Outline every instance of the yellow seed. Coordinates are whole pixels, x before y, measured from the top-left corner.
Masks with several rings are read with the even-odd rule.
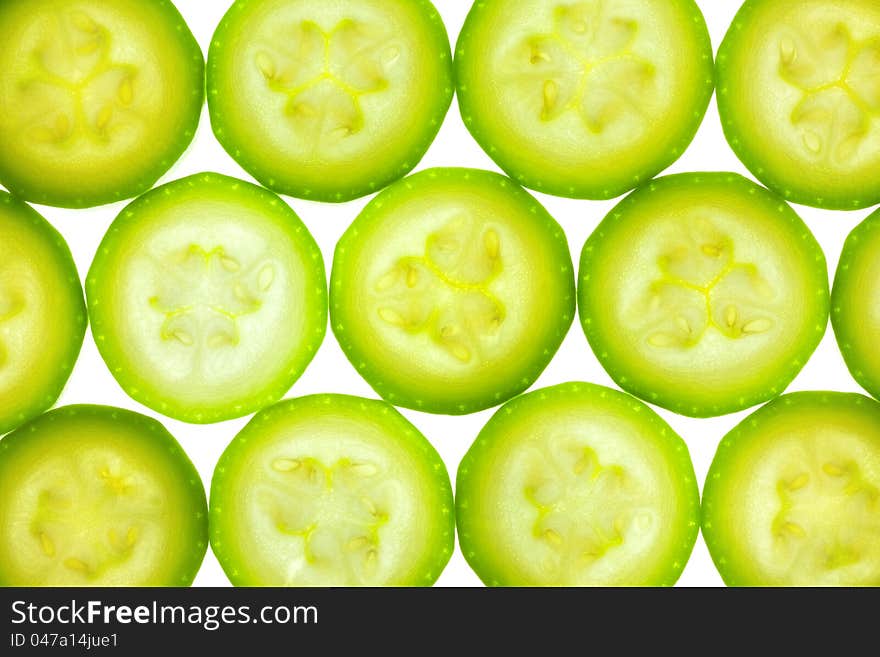
[[[675,321],[677,326],[684,332],[688,334],[692,332],[691,326],[686,318],[682,316],[678,316]]]
[[[780,41],[780,54],[783,64],[788,65],[793,64],[797,57],[797,52],[795,44],[791,39],[786,37]]]
[[[364,536],[358,536],[348,542],[347,546],[346,546],[348,550],[353,551],[359,550],[365,547],[371,543],[368,538]]]
[[[665,334],[658,333],[651,336],[648,339],[649,344],[656,347],[669,347],[674,345],[676,341],[671,337]]]
[[[822,139],[818,134],[808,129],[803,136],[803,142],[807,149],[816,154],[820,153],[822,149]]]
[[[788,487],[792,491],[800,489],[806,486],[809,482],[809,475],[805,473],[802,473],[789,482]]]
[[[208,339],[207,343],[208,347],[215,349],[236,344],[235,338],[225,333],[215,333]]]
[[[486,252],[490,259],[496,260],[500,254],[500,240],[496,230],[488,230],[484,237],[484,243],[486,250]]]
[[[353,127],[348,125],[344,125],[338,127],[331,131],[330,136],[335,139],[342,139],[354,134],[355,131]]]
[[[418,270],[414,267],[409,267],[407,271],[407,275],[406,282],[408,287],[412,288],[416,286],[418,282]]]
[[[733,306],[728,306],[725,317],[726,322],[727,326],[732,328],[736,323],[738,314],[736,308]]]
[[[117,93],[118,99],[122,105],[127,106],[131,104],[133,100],[133,84],[131,78],[125,78],[120,84]]]
[[[374,503],[370,499],[366,497],[362,497],[361,501],[367,509],[370,514],[374,516],[378,515],[378,510]]]
[[[274,282],[275,278],[275,270],[273,266],[267,265],[260,272],[258,280],[258,286],[264,292],[269,290]]]
[[[703,245],[701,249],[703,254],[712,257],[719,257],[722,253],[722,249],[717,246],[713,245]]]
[[[265,78],[270,80],[275,78],[277,72],[275,64],[271,57],[267,53],[261,52],[256,55],[255,61],[258,68]]]
[[[375,465],[368,463],[355,463],[350,466],[351,471],[359,476],[366,477],[372,477],[378,473],[378,469]]]
[[[544,112],[544,119],[548,118],[558,102],[558,86],[554,80],[548,80],[544,83],[543,90]]]
[[[111,104],[106,104],[100,111],[97,116],[96,121],[96,126],[99,130],[103,130],[109,123],[112,116],[113,109]]]
[[[373,566],[375,565],[378,559],[378,555],[376,549],[371,549],[366,552],[365,558],[368,565]]]
[[[834,464],[829,462],[830,463],[825,463],[822,467],[823,472],[830,476],[834,477],[838,477],[843,475],[845,471],[841,468]]]
[[[386,48],[383,54],[383,60],[386,65],[389,65],[393,63],[400,57],[401,51],[399,47],[395,46],[391,46]]]
[[[55,556],[55,548],[54,544],[47,534],[41,532],[39,536],[42,550],[46,556],[51,557]]]
[[[126,543],[129,547],[134,545],[139,535],[139,533],[136,528],[132,527],[127,530],[126,536]]]
[[[94,38],[78,46],[75,50],[77,54],[82,55],[88,55],[92,54],[98,50],[101,45],[101,40],[98,38]]]
[[[296,470],[301,467],[302,463],[300,460],[296,459],[283,458],[279,458],[272,461],[271,467],[278,472],[291,472]]]
[[[186,346],[190,346],[194,344],[193,337],[187,332],[183,330],[179,329],[172,332],[171,336],[177,340],[182,344]]]
[[[77,11],[71,16],[74,26],[83,31],[88,32],[95,32],[97,29],[97,24],[86,14],[80,11]]]
[[[552,544],[556,546],[560,546],[563,542],[562,538],[559,533],[552,529],[548,529],[543,532],[544,538]]]
[[[581,20],[577,20],[572,26],[573,31],[578,34],[582,34],[586,33],[587,29],[587,25],[585,21]]]
[[[783,526],[783,530],[788,533],[795,536],[800,537],[806,536],[805,530],[799,525],[795,523],[791,522],[786,522]]]
[[[90,570],[89,566],[84,562],[76,558],[69,558],[63,561],[63,565],[72,570],[85,574],[89,572]]]
[[[378,291],[382,292],[387,290],[394,286],[399,276],[398,272],[396,269],[389,272],[379,279],[375,286]]]
[[[761,319],[753,320],[745,324],[742,329],[742,332],[746,334],[753,334],[767,332],[772,326],[772,322],[768,319]]]
[[[471,352],[467,348],[462,345],[453,345],[451,348],[452,355],[457,359],[462,362],[469,362],[471,359]]]
[[[221,255],[219,259],[222,267],[226,270],[232,272],[237,272],[240,268],[240,263],[235,259],[231,257],[225,255]]]
[[[396,311],[390,308],[380,308],[378,311],[380,318],[389,324],[400,327],[406,324],[404,317]]]

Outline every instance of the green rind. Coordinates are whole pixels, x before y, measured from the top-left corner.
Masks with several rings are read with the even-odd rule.
[[[689,521],[681,529],[681,540],[668,569],[656,581],[632,583],[647,586],[672,586],[678,580],[692,552],[699,531],[700,517],[700,496],[692,462],[686,444],[663,419],[643,403],[627,394],[595,384],[580,382],[570,382],[536,390],[513,399],[498,410],[480,432],[460,463],[456,478],[456,519],[460,547],[468,564],[487,586],[516,586],[521,583],[511,580],[504,567],[482,543],[479,534],[480,515],[494,511],[482,509],[473,502],[479,498],[479,485],[481,480],[491,476],[491,462],[484,462],[497,442],[503,441],[508,427],[515,427],[519,416],[540,410],[550,400],[570,401],[575,404],[582,400],[600,399],[622,415],[629,416],[647,425],[648,430],[640,436],[652,442],[662,450],[671,464],[681,475],[677,482],[679,495],[688,502],[684,515]]]
[[[830,297],[825,256],[814,236],[800,218],[780,197],[737,174],[720,172],[674,174],[659,178],[630,194],[607,215],[586,242],[581,255],[579,273],[578,303],[580,320],[589,344],[605,370],[622,389],[648,402],[689,417],[708,418],[736,412],[767,401],[781,394],[805,365],[825,334],[830,304]],[[594,252],[608,231],[613,230],[616,222],[630,207],[639,203],[642,196],[676,188],[688,188],[696,185],[720,183],[743,190],[771,211],[777,213],[791,226],[793,236],[815,257],[816,273],[821,272],[821,280],[817,280],[816,294],[823,319],[816,326],[809,341],[801,346],[799,353],[775,379],[762,385],[754,390],[714,404],[698,404],[662,389],[647,386],[639,381],[638,371],[616,360],[611,354],[614,349],[614,335],[606,336],[597,329],[594,318],[602,312],[605,303],[600,294],[592,295],[589,289],[589,277],[594,265]]]
[[[870,415],[873,422],[880,426],[880,404],[860,394],[823,391],[806,391],[786,394],[765,405],[747,417],[724,436],[709,468],[703,490],[701,529],[711,557],[725,584],[732,587],[761,586],[767,584],[756,580],[748,571],[749,564],[737,558],[736,551],[725,544],[724,539],[716,533],[716,525],[723,524],[724,509],[717,506],[714,499],[723,483],[725,470],[734,458],[736,451],[754,440],[759,440],[762,426],[778,416],[796,413],[798,408],[835,407],[845,408],[849,414]],[[880,586],[880,580],[874,584]]]
[[[272,583],[253,581],[241,564],[248,555],[240,555],[226,545],[224,537],[227,533],[236,533],[236,519],[223,514],[224,499],[237,494],[234,480],[235,468],[240,461],[246,462],[251,445],[259,440],[261,428],[280,417],[296,414],[300,409],[316,406],[331,406],[341,413],[381,422],[396,439],[424,464],[426,477],[435,488],[443,503],[428,510],[433,514],[433,523],[439,529],[433,549],[426,553],[421,563],[414,565],[412,579],[399,585],[406,586],[431,586],[436,582],[452,555],[455,541],[455,526],[453,492],[446,467],[441,457],[424,435],[391,405],[381,401],[340,394],[318,394],[282,401],[257,413],[235,437],[220,457],[211,480],[210,495],[210,542],[212,551],[232,584],[236,586],[271,586]]]
[[[476,0],[468,15],[456,44],[455,71],[457,95],[461,116],[468,131],[489,157],[510,177],[526,188],[555,196],[591,200],[606,200],[618,197],[653,178],[679,159],[693,140],[704,118],[715,88],[715,75],[710,37],[704,17],[697,4],[692,0],[667,0],[679,4],[694,23],[694,35],[705,55],[705,84],[694,110],[691,122],[681,126],[675,143],[667,152],[633,172],[628,181],[609,184],[602,182],[584,182],[577,186],[569,185],[527,174],[501,154],[491,135],[491,130],[481,127],[479,117],[485,111],[480,105],[470,100],[469,87],[478,83],[468,75],[465,64],[470,49],[480,30],[479,21],[489,5],[500,0]]]
[[[377,192],[411,172],[419,163],[436,137],[452,103],[455,85],[452,64],[452,54],[447,31],[440,15],[430,0],[410,0],[411,4],[417,6],[429,22],[436,38],[439,59],[447,63],[448,75],[436,81],[436,87],[443,92],[437,99],[434,112],[404,158],[376,172],[373,180],[359,185],[341,184],[336,175],[328,174],[326,188],[306,187],[296,181],[296,171],[289,172],[270,163],[253,149],[253,145],[241,141],[235,137],[235,126],[227,120],[216,99],[224,93],[222,74],[217,63],[225,43],[234,42],[236,31],[233,20],[252,4],[257,4],[263,0],[237,0],[224,16],[214,34],[209,48],[206,77],[209,114],[214,135],[223,148],[239,165],[262,185],[280,194],[319,202],[340,203],[350,201]],[[245,153],[245,149],[251,149],[253,154]]]
[[[112,375],[127,394],[140,403],[169,417],[193,424],[208,424],[244,416],[278,401],[300,377],[312,360],[325,336],[328,312],[327,303],[326,274],[322,255],[316,243],[296,213],[274,193],[249,183],[217,173],[208,172],[189,176],[158,187],[127,205],[113,222],[102,241],[86,278],[86,294],[94,339],[100,353]],[[125,238],[126,225],[137,221],[138,212],[155,203],[168,203],[176,193],[183,193],[199,184],[207,191],[215,188],[228,191],[231,186],[236,186],[236,193],[245,198],[249,197],[277,209],[275,214],[286,221],[285,229],[310,257],[313,265],[309,278],[320,282],[320,286],[304,298],[304,313],[312,318],[312,339],[301,346],[296,357],[276,380],[263,387],[262,391],[232,407],[211,409],[193,408],[183,402],[165,399],[149,393],[141,383],[117,364],[126,360],[124,351],[112,345],[112,322],[104,316],[101,302],[103,282],[113,287],[115,279],[106,259]]]
[[[335,249],[330,286],[331,328],[348,360],[379,396],[394,405],[435,414],[464,415],[496,406],[525,391],[542,373],[558,350],[574,319],[576,291],[568,244],[563,229],[537,200],[511,180],[499,174],[481,170],[462,168],[435,168],[419,172],[385,189],[370,202],[342,236]],[[346,312],[344,273],[348,266],[347,254],[356,248],[359,231],[366,225],[381,220],[384,206],[400,196],[412,194],[419,184],[438,179],[466,179],[470,177],[477,180],[486,188],[502,189],[505,194],[517,196],[523,205],[536,219],[544,224],[548,236],[552,236],[558,251],[557,261],[563,274],[572,278],[562,300],[571,308],[561,317],[551,340],[540,353],[536,353],[527,368],[523,368],[521,376],[489,396],[470,399],[459,399],[453,402],[430,400],[412,395],[405,386],[398,386],[387,381],[386,365],[375,364],[359,345],[351,327],[357,325],[357,321]]]
[[[110,422],[124,423],[138,430],[137,438],[178,471],[181,482],[185,482],[192,504],[191,525],[194,550],[180,557],[180,562],[173,576],[166,581],[147,584],[142,586],[190,586],[199,570],[208,546],[208,512],[205,490],[198,473],[183,448],[161,423],[147,416],[120,408],[97,405],[71,405],[52,410],[20,427],[0,440],[0,474],[2,470],[3,461],[25,448],[33,441],[40,439],[39,432],[46,426],[65,421],[71,418],[91,417]],[[17,586],[22,585],[8,581],[0,564],[0,586]],[[3,526],[4,519],[0,518],[0,532]]]
[[[831,210],[860,210],[880,203],[880,184],[873,190],[865,190],[864,198],[854,198],[846,193],[836,194],[828,190],[820,191],[799,184],[800,172],[796,170],[789,175],[778,175],[766,168],[764,159],[744,136],[746,131],[740,128],[737,121],[739,112],[735,104],[738,93],[731,93],[728,84],[728,70],[731,65],[729,61],[735,54],[739,45],[738,40],[753,13],[763,5],[772,4],[772,0],[746,0],[737,13],[718,50],[716,65],[717,94],[716,99],[725,138],[737,157],[758,180],[790,202]]]
[[[205,60],[197,41],[174,4],[169,0],[151,0],[150,4],[166,14],[171,28],[177,33],[189,52],[191,72],[195,73],[195,82],[189,106],[186,112],[188,119],[180,128],[180,137],[169,148],[162,159],[147,167],[125,187],[88,196],[74,190],[67,194],[56,194],[31,187],[16,180],[15,173],[0,160],[0,182],[13,194],[27,201],[39,204],[65,208],[82,209],[120,201],[135,197],[151,189],[155,184],[185,152],[194,138],[205,99]],[[71,177],[71,185],[76,186],[76,175]]]
[[[849,371],[855,380],[874,397],[880,399],[880,370],[872,371],[866,360],[865,355],[856,345],[855,335],[859,332],[863,318],[858,313],[858,306],[852,302],[853,295],[858,295],[860,280],[854,275],[850,275],[850,270],[863,259],[880,258],[880,240],[875,233],[880,229],[880,209],[871,214],[850,233],[845,242],[836,273],[831,299],[831,322],[839,348]]]
[[[7,193],[0,191],[0,205],[17,213],[23,222],[27,222],[55,247],[57,259],[55,264],[66,278],[67,287],[65,292],[68,296],[71,305],[77,309],[76,314],[71,318],[72,330],[66,355],[57,366],[57,373],[44,395],[34,400],[24,409],[13,417],[0,417],[0,436],[49,409],[58,399],[68,380],[81,350],[88,321],[83,291],[74,260],[67,244],[59,232],[31,207]]]

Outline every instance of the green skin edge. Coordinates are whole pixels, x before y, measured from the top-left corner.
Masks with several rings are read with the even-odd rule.
[[[556,196],[588,200],[606,200],[618,197],[651,179],[678,160],[693,140],[703,120],[715,88],[715,78],[710,37],[702,12],[693,0],[666,0],[683,5],[695,24],[695,28],[699,33],[700,47],[709,54],[705,70],[705,82],[700,101],[695,107],[692,120],[680,127],[675,145],[667,152],[653,161],[645,163],[640,170],[636,171],[628,183],[612,185],[585,182],[577,187],[534,177],[519,171],[516,164],[508,163],[495,145],[488,131],[484,132],[477,117],[486,113],[486,109],[472,101],[468,87],[479,85],[479,81],[468,75],[466,61],[473,42],[478,38],[481,27],[479,21],[489,5],[501,0],[477,0],[468,14],[456,45],[455,70],[458,101],[462,118],[467,129],[475,140],[492,160],[509,176],[523,186],[536,191]]]
[[[190,586],[199,570],[207,550],[208,540],[208,523],[207,502],[203,485],[197,471],[186,453],[174,437],[158,421],[135,412],[114,407],[98,405],[72,405],[55,409],[29,422],[0,440],[0,470],[4,460],[24,448],[33,440],[39,440],[38,432],[45,425],[64,422],[73,417],[92,417],[126,424],[139,431],[138,438],[153,445],[162,446],[167,463],[179,472],[180,480],[186,482],[190,492],[190,500],[194,509],[192,524],[195,539],[190,552],[182,559],[174,576],[166,582],[159,582],[146,586]],[[0,564],[0,586],[8,586],[3,570]],[[2,518],[0,518],[0,531],[2,531]]]
[[[629,368],[616,363],[609,353],[614,350],[613,336],[606,336],[596,329],[594,318],[602,313],[606,302],[591,295],[588,283],[588,274],[594,267],[592,252],[599,249],[606,232],[612,231],[619,216],[627,212],[630,206],[638,204],[643,195],[670,188],[692,188],[696,185],[722,183],[748,191],[755,190],[753,200],[778,213],[795,228],[804,246],[814,255],[818,268],[827,269],[826,261],[821,247],[801,219],[780,197],[737,174],[720,172],[676,174],[659,178],[629,195],[606,216],[585,244],[580,260],[578,302],[581,324],[590,345],[605,370],[622,389],[648,402],[688,417],[705,418],[720,416],[739,411],[767,401],[779,395],[791,382],[805,365],[825,334],[830,303],[827,276],[816,292],[823,309],[824,320],[817,325],[812,338],[801,347],[800,353],[774,381],[767,382],[762,388],[732,399],[709,405],[694,404],[664,390],[646,386],[631,377]]]
[[[353,185],[339,178],[339,172],[329,172],[326,187],[320,188],[302,186],[296,182],[296,176],[273,165],[259,155],[251,155],[255,145],[238,142],[234,127],[226,118],[214,99],[224,93],[224,85],[217,62],[225,44],[235,43],[237,35],[232,23],[253,4],[258,4],[264,0],[236,0],[221,21],[214,34],[209,49],[207,67],[207,94],[210,119],[215,137],[227,153],[246,171],[265,187],[279,194],[315,201],[331,203],[344,203],[377,192],[406,175],[420,162],[436,137],[451,105],[455,89],[452,65],[452,57],[448,34],[440,15],[430,0],[409,0],[412,4],[417,5],[432,25],[438,42],[446,45],[438,51],[439,60],[448,62],[448,75],[435,81],[436,87],[443,89],[433,112],[418,138],[412,140],[412,146],[405,158],[376,171],[374,179],[365,184]]]
[[[786,176],[779,176],[765,168],[763,156],[743,137],[745,131],[738,126],[738,109],[735,105],[736,95],[729,92],[728,81],[729,60],[733,58],[739,46],[739,38],[754,12],[766,4],[771,4],[773,0],[747,0],[737,13],[718,50],[716,65],[717,92],[716,98],[725,138],[737,157],[758,180],[788,201],[822,209],[852,211],[866,208],[880,203],[880,184],[871,190],[866,189],[864,198],[859,198],[818,191],[812,188],[798,186],[799,172],[795,170]]]
[[[258,439],[263,426],[279,416],[294,415],[301,409],[316,406],[331,406],[337,413],[355,418],[369,414],[378,419],[400,438],[425,465],[425,471],[430,473],[437,488],[446,500],[441,507],[429,510],[446,525],[438,542],[419,567],[420,575],[403,586],[431,587],[445,568],[454,551],[455,529],[453,491],[444,462],[432,445],[412,424],[391,405],[381,401],[340,394],[317,394],[282,401],[257,413],[235,437],[220,457],[211,480],[210,495],[210,542],[212,550],[233,586],[267,586],[271,584],[252,581],[237,564],[239,556],[226,548],[224,537],[230,533],[235,533],[236,518],[227,519],[222,510],[225,496],[238,494],[230,480],[235,464],[242,459],[247,459],[251,441]]]
[[[678,481],[679,487],[689,501],[685,516],[690,519],[682,535],[678,550],[663,578],[643,585],[671,587],[678,580],[690,557],[699,532],[700,496],[692,462],[686,444],[663,419],[642,402],[625,393],[595,384],[580,382],[569,382],[537,390],[517,397],[500,408],[480,432],[460,463],[456,478],[456,515],[459,543],[465,559],[484,584],[493,587],[515,586],[504,572],[504,567],[497,564],[476,535],[479,515],[492,511],[472,505],[471,501],[478,497],[480,478],[491,475],[491,463],[481,464],[495,444],[504,439],[508,426],[517,424],[517,416],[540,410],[549,399],[570,400],[574,405],[583,400],[598,397],[609,400],[620,409],[620,415],[640,414],[642,421],[647,420],[656,431],[642,434],[643,438],[658,444],[671,461],[675,470],[683,475]]]
[[[27,204],[0,190],[0,206],[8,207],[17,212],[22,221],[28,222],[50,242],[54,245],[56,252],[56,266],[67,275],[67,287],[66,292],[73,306],[77,308],[76,314],[70,318],[73,326],[65,356],[57,365],[57,373],[44,395],[34,400],[27,409],[10,418],[0,417],[0,436],[49,409],[58,399],[72,371],[82,346],[88,321],[81,283],[70,249],[60,233],[56,230],[39,214]]]
[[[781,414],[790,414],[793,408],[843,407],[860,414],[872,413],[880,424],[880,404],[860,394],[822,391],[788,393],[772,401],[751,414],[724,436],[708,471],[703,490],[702,515],[702,533],[716,568],[727,586],[734,587],[761,586],[741,567],[751,565],[741,562],[716,536],[714,526],[723,516],[725,510],[714,503],[715,488],[723,477],[729,461],[739,442],[744,442],[754,435],[759,435],[762,426],[768,421]]]
[[[873,235],[880,227],[880,209],[870,215],[850,233],[845,242],[835,277],[831,300],[831,322],[839,348],[849,371],[855,380],[874,397],[880,399],[880,371],[873,371],[854,344],[854,337],[861,327],[863,319],[859,312],[848,302],[852,295],[857,294],[861,281],[849,274],[852,263],[864,259],[880,257],[880,250],[875,248],[870,252],[872,241],[878,239]]]
[[[348,266],[346,254],[356,249],[359,231],[373,222],[381,221],[384,206],[400,195],[407,195],[421,183],[443,178],[458,179],[465,175],[482,182],[485,188],[496,187],[519,197],[524,207],[547,227],[547,234],[555,237],[559,251],[557,262],[564,263],[570,259],[569,248],[563,229],[531,195],[505,176],[482,170],[462,168],[435,168],[419,172],[387,188],[371,201],[342,236],[335,250],[330,286],[331,329],[349,361],[379,396],[397,406],[434,414],[465,415],[496,406],[521,393],[531,386],[548,365],[559,348],[574,319],[576,290],[573,275],[570,287],[565,293],[564,300],[571,308],[560,319],[557,329],[543,351],[536,353],[532,361],[518,380],[513,380],[490,396],[470,399],[460,399],[454,402],[438,402],[413,396],[407,389],[388,382],[385,377],[385,366],[373,364],[368,354],[363,353],[350,335],[356,331],[357,322],[345,314],[344,272]]]
[[[292,386],[313,359],[326,334],[327,316],[326,272],[320,250],[295,212],[273,193],[260,187],[222,174],[207,172],[186,177],[158,187],[128,204],[113,222],[98,248],[97,254],[89,270],[85,284],[89,315],[96,344],[112,375],[127,394],[138,402],[171,418],[194,424],[209,424],[244,416],[278,401]],[[177,192],[186,192],[194,183],[209,191],[211,187],[225,189],[232,185],[239,185],[238,195],[259,199],[262,203],[273,203],[290,217],[290,233],[311,257],[313,266],[311,276],[321,282],[321,287],[307,299],[308,312],[313,315],[314,332],[311,340],[302,348],[300,357],[292,363],[278,379],[256,394],[238,404],[239,411],[231,407],[213,410],[193,409],[184,404],[175,404],[146,392],[136,379],[129,379],[128,371],[113,365],[126,359],[107,343],[106,335],[113,332],[100,304],[103,281],[114,281],[113,271],[107,269],[102,254],[111,253],[116,249],[119,241],[125,239],[124,228],[129,221],[137,221],[140,208],[148,208],[154,200],[161,202]],[[303,238],[302,232],[308,236],[308,249]]]
[[[4,167],[0,158],[0,182],[15,195],[30,202],[62,208],[81,209],[103,205],[135,197],[151,189],[155,184],[183,154],[192,142],[200,119],[201,109],[205,100],[204,80],[205,76],[205,62],[201,49],[180,13],[170,0],[150,0],[152,4],[167,14],[169,23],[176,31],[190,53],[191,66],[196,82],[187,112],[189,119],[181,128],[179,139],[170,147],[162,159],[147,167],[125,187],[86,197],[74,189],[68,194],[53,194],[21,184],[17,181],[13,172]],[[75,187],[77,179],[73,176],[70,182]]]

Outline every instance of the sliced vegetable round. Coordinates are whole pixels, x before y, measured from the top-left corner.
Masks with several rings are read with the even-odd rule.
[[[803,392],[785,395],[753,413],[724,437],[710,468],[704,489],[702,530],[713,559],[726,584],[733,586],[880,586],[880,404],[861,395],[829,392]]]
[[[586,383],[569,383],[530,392],[504,405],[484,427],[458,467],[456,498],[459,539],[466,560],[488,586],[672,585],[679,578],[694,545],[699,525],[699,496],[695,476],[686,445],[664,421],[641,402],[621,392]]]
[[[266,186],[280,193],[322,201],[347,201],[378,190],[409,172],[419,162],[438,132],[453,96],[451,53],[447,34],[438,12],[428,0],[350,0],[346,2],[327,2],[323,0],[237,0],[225,15],[212,40],[208,61],[208,101],[213,129],[218,140],[239,164]]]
[[[4,192],[0,192],[0,436],[54,405],[69,377],[82,345],[87,321],[81,284],[70,250],[61,235],[41,216],[27,205]]]
[[[218,174],[206,173],[185,178],[155,189],[127,206],[112,224],[98,250],[85,284],[97,348],[118,382],[132,398],[161,413],[187,422],[208,423],[245,415],[279,400],[306,368],[324,337],[327,314],[326,279],[320,249],[298,216],[277,196],[257,186]]]
[[[341,395],[314,395],[281,402],[256,414],[222,454],[212,480],[210,505],[212,549],[233,584],[244,586],[344,586],[431,585],[436,581],[451,556],[454,545],[453,493],[443,461],[422,434],[391,406],[383,402]]]
[[[634,192],[609,213],[586,243],[581,256],[579,299],[581,321],[588,340],[603,366],[622,388],[650,402],[685,415],[704,417],[734,412],[765,401],[781,393],[807,361],[825,332],[830,307],[826,263],[820,246],[801,219],[781,198],[737,175],[726,172],[670,175]]]
[[[88,207],[129,198],[147,190],[180,156],[194,136],[204,98],[204,63],[202,53],[180,14],[169,0],[34,0],[0,3],[0,108],[0,182],[17,196],[37,203],[67,207]]]
[[[488,172],[468,169],[428,169],[395,184],[373,199],[337,244],[331,279],[331,324],[344,352],[369,384],[384,398],[398,405],[435,413],[464,414],[497,405],[530,386],[553,357],[573,319],[575,300],[573,269],[564,231],[535,199],[506,177]]]
[[[880,65],[880,5],[874,0],[746,0],[719,49],[717,66],[718,102],[725,133],[733,150],[758,179],[791,201],[828,209],[860,209],[880,202],[880,85],[877,72]]]
[[[713,91],[712,48],[704,19],[693,0],[621,0],[569,3],[540,0],[479,0],[470,11],[456,46],[456,71],[459,102],[464,123],[489,156],[512,177],[525,186],[547,193],[576,198],[605,199],[615,197],[650,179],[680,157],[693,138],[703,118]]]
[[[832,324],[842,354],[851,374],[874,397],[880,398],[880,351],[877,346],[880,341],[880,210],[872,214],[851,232],[845,243],[835,278],[832,300]]]
[[[208,534],[206,497],[198,473],[176,440],[155,420],[132,412],[104,406],[69,406],[52,411],[28,423],[0,440],[0,586],[186,586],[191,584],[206,552]]]

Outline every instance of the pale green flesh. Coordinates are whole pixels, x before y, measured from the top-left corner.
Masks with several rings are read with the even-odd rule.
[[[880,5],[870,0],[831,1],[827,0],[749,0],[741,9],[718,54],[719,109],[729,142],[740,158],[760,180],[790,200],[811,205],[839,209],[858,209],[880,202],[880,84],[876,73],[880,64]]]
[[[301,374],[320,344],[326,325],[326,292],[323,265],[318,247],[296,215],[277,196],[241,181],[213,174],[200,174],[159,188],[123,211],[107,234],[88,276],[87,289],[96,342],[110,369],[129,394],[162,413],[187,421],[208,422],[240,416],[277,400]]]
[[[875,212],[857,227],[847,238],[835,278],[832,300],[832,323],[841,352],[852,375],[863,387],[875,397],[880,398],[880,355],[877,348],[877,343],[880,336],[880,230],[880,213]]]
[[[530,393],[503,407],[483,430],[460,465],[457,482],[457,512],[462,552],[480,577],[489,585],[565,586],[594,585],[672,585],[683,569],[697,534],[699,500],[692,467],[684,443],[641,403],[625,395],[599,386],[572,383]]]
[[[423,0],[357,0],[345,3],[328,3],[315,0],[238,0],[228,12],[212,40],[208,73],[209,105],[215,133],[228,152],[265,185],[282,193],[328,201],[343,201],[375,191],[413,168],[437,133],[452,98],[451,56],[445,29],[433,5]]]
[[[85,207],[123,199],[146,190],[179,156],[193,137],[204,95],[204,63],[198,46],[175,7],[166,0],[146,3],[135,0],[83,1],[48,0],[41,2],[9,2],[0,7],[0,38],[6,45],[0,53],[0,104],[5,108],[0,117],[0,181],[20,197],[40,203],[70,207]]]
[[[772,402],[739,425],[723,440],[708,475],[704,495],[703,529],[713,560],[729,585],[752,586],[880,585],[880,406],[863,396],[838,393],[794,393]]]
[[[50,412],[0,440],[0,584],[20,586],[178,586],[191,584],[207,547],[207,522],[205,496],[197,472],[173,438],[159,424],[143,416],[112,408],[79,406]]]
[[[556,350],[574,315],[573,274],[563,232],[536,201],[507,178],[486,172],[462,169],[431,169],[396,184],[370,204],[338,243],[331,284],[332,326],[350,360],[374,388],[389,401],[431,412],[464,413],[500,403],[532,383]]]
[[[321,395],[284,402],[257,416],[226,450],[215,472],[211,494],[212,547],[234,585],[332,586],[426,585],[434,582],[451,554],[453,535],[452,494],[443,463],[421,434],[385,403],[332,395]]]
[[[804,364],[826,330],[828,307],[827,271],[821,250],[806,226],[781,199],[733,174],[684,174],[658,180],[627,199],[610,213],[585,245],[581,262],[580,312],[583,326],[600,361],[622,387],[645,399],[689,416],[718,415],[758,403],[781,391]]]
[[[58,397],[73,367],[82,343],[86,325],[86,313],[78,274],[69,250],[62,237],[34,210],[0,191],[0,434],[12,429],[50,407]]]
[[[484,149],[511,176],[527,187],[565,196],[609,199],[637,186],[678,158],[693,136],[707,107],[713,86],[712,51],[706,27],[698,8],[691,1],[647,0],[623,0],[549,3],[537,0],[512,3],[494,0],[475,3],[457,44],[456,68],[459,97],[464,122]]]

